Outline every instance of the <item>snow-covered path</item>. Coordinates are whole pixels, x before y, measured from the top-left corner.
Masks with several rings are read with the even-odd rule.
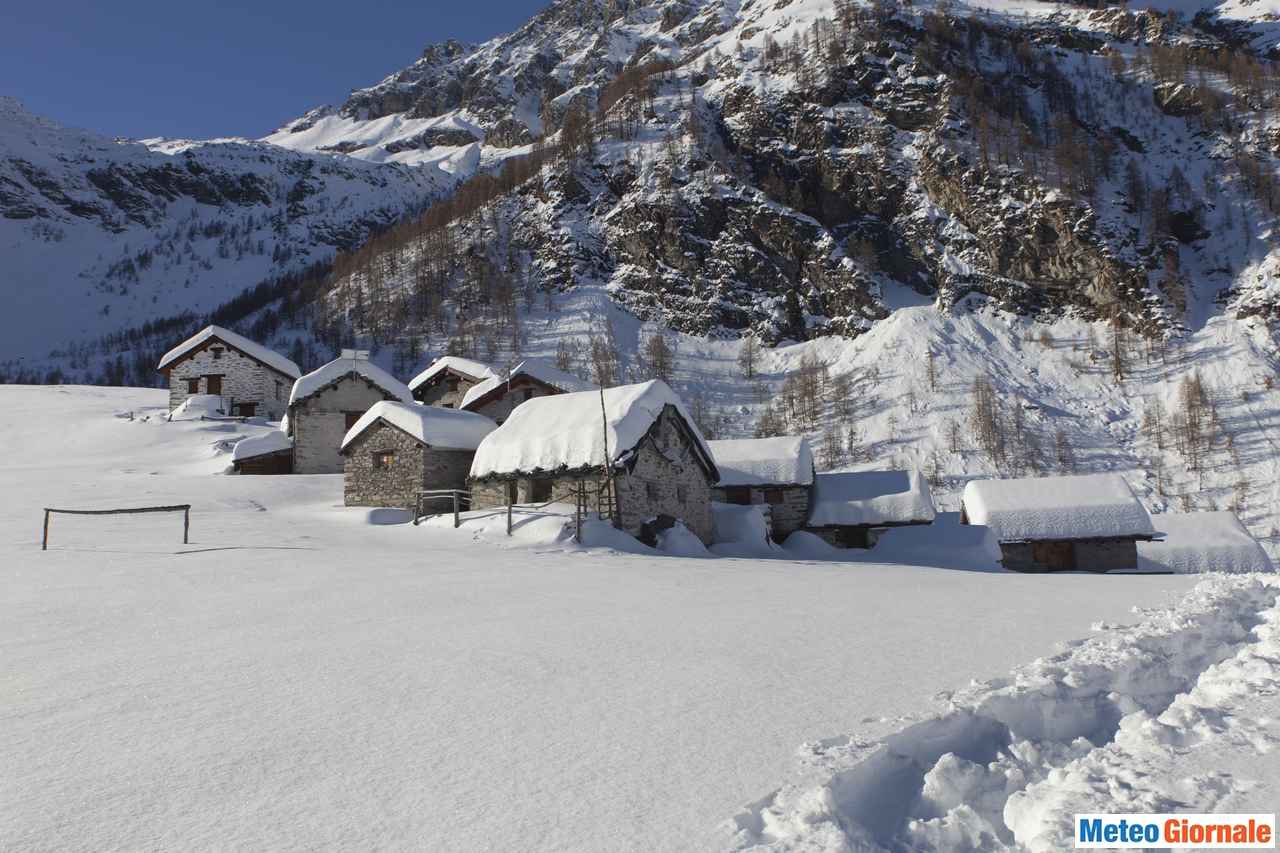
[[[210,444],[230,434],[222,424],[128,422],[110,412],[163,405],[158,391],[1,386],[0,595],[0,849],[454,849],[696,850],[724,842],[717,825],[786,776],[797,743],[866,726],[895,728],[939,691],[1003,673],[1104,621],[1132,622],[1131,606],[1164,604],[1193,583],[1186,577],[1026,576],[898,566],[662,558],[545,548],[503,548],[448,528],[370,525],[364,511],[342,509],[339,477],[222,477]],[[161,516],[116,521],[55,518],[51,551],[39,552],[39,507],[137,505],[181,501],[194,503],[191,545],[180,544],[180,521]]]

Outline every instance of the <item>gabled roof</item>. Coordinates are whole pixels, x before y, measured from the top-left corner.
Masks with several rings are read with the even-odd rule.
[[[917,470],[888,470],[880,471],[821,473],[816,476],[812,510],[809,522],[811,526],[867,526],[921,523],[931,523],[937,515],[928,484]]]
[[[291,450],[293,446],[293,440],[280,430],[273,430],[245,438],[234,444],[232,454],[233,462],[284,451]]]
[[[814,462],[810,445],[803,436],[785,436],[772,438],[721,440],[708,442],[720,473],[719,487],[745,486],[811,485],[814,480]]]
[[[565,393],[594,390],[597,386],[559,369],[539,359],[527,359],[512,369],[509,375],[503,375],[496,373],[468,390],[459,407],[464,409],[481,406],[493,399],[500,397],[505,391],[509,382],[523,376],[546,385],[561,393]]]
[[[413,391],[447,370],[451,370],[469,377],[475,380],[481,380],[496,374],[491,366],[480,362],[456,356],[441,356],[408,383],[408,387]]]
[[[169,351],[161,358],[157,369],[163,371],[213,338],[274,370],[295,379],[301,375],[301,371],[293,361],[264,346],[222,327],[210,325]]]
[[[617,467],[630,460],[636,448],[668,406],[673,407],[684,422],[700,464],[714,481],[719,477],[711,452],[679,397],[664,381],[654,381],[605,389],[533,398],[515,409],[504,424],[490,434],[479,447],[471,469],[472,478],[581,470],[602,467],[606,462],[606,445],[609,465]]]
[[[497,425],[490,419],[475,413],[411,403],[380,401],[370,408],[345,434],[340,449],[344,449],[368,428],[379,421],[383,421],[401,430],[417,440],[434,448],[449,450],[474,450]]]
[[[290,405],[313,395],[351,374],[355,374],[365,379],[400,401],[411,403],[413,399],[410,389],[390,374],[366,359],[338,358],[296,380],[292,388],[289,400]]]
[[[963,492],[962,504],[969,523],[989,526],[999,541],[1056,540],[1109,537],[1148,537],[1156,533],[1150,517],[1123,477],[1113,474],[1099,475],[970,481]]]

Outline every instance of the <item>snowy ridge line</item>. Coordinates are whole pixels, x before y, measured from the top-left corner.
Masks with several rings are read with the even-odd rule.
[[[1232,704],[1280,686],[1280,583],[1260,575],[1238,576],[1214,575],[1201,582],[1173,607],[1139,611],[1145,617],[1134,626],[1097,626],[1103,633],[1014,670],[1009,678],[975,684],[948,698],[946,709],[876,741],[843,737],[806,745],[801,751],[819,780],[789,785],[750,805],[726,824],[732,850],[939,850],[972,849],[1048,851],[1072,847],[1074,812],[1121,812],[1204,811],[1248,787],[1247,782],[1169,778],[1174,748],[1211,742],[1216,747],[1244,739],[1254,751],[1280,743],[1280,727],[1267,733],[1259,724],[1230,719]]]

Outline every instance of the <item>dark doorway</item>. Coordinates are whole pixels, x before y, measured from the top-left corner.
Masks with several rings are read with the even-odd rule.
[[[1047,570],[1055,571],[1075,569],[1074,545],[1068,541],[1042,541],[1032,543],[1032,561]]]
[[[529,482],[529,501],[535,503],[540,503],[549,501],[552,496],[552,481],[548,479],[534,479]]]
[[[748,485],[743,487],[727,487],[725,490],[725,497],[726,503],[741,505],[751,505],[751,489]]]
[[[221,396],[222,392],[222,375],[206,375],[207,394],[217,396]]]

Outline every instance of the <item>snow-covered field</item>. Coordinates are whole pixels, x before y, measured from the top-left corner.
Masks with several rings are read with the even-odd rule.
[[[1276,717],[1275,654],[1250,634],[1275,590],[1254,578],[1219,579],[1174,614],[1133,614],[1132,606],[1163,607],[1187,592],[1196,579],[1186,576],[1037,576],[875,563],[652,557],[447,526],[380,525],[386,514],[341,507],[340,477],[221,477],[235,435],[262,429],[216,422],[141,420],[163,409],[157,390],[0,386],[0,849],[474,849],[695,850],[770,841],[807,844],[791,793],[818,789],[860,761],[840,745],[868,744],[931,716],[932,698],[1054,653],[1060,641],[1087,637],[1094,623],[1144,623],[1135,629],[1108,628],[1098,638],[1016,671],[1017,677],[966,689],[951,712],[979,708],[1017,744],[1033,736],[1021,721],[1053,708],[1025,698],[1087,664],[1096,707],[1092,728],[1081,713],[1045,749],[1067,764],[1060,776],[1038,777],[1053,761],[1028,762],[1023,817],[1054,814],[1125,749],[1150,740],[1143,764],[1174,780],[1225,768],[1244,780],[1276,774],[1258,757]],[[193,503],[191,544],[182,546],[179,516],[54,517],[48,553],[39,551],[40,509]],[[939,807],[920,839],[981,826],[967,814]],[[1087,749],[1069,737],[1119,730],[1113,745]],[[1249,706],[1248,725],[1195,710]],[[994,786],[966,764],[955,772],[982,777],[964,791],[976,797]],[[968,804],[954,780],[931,788]]]

